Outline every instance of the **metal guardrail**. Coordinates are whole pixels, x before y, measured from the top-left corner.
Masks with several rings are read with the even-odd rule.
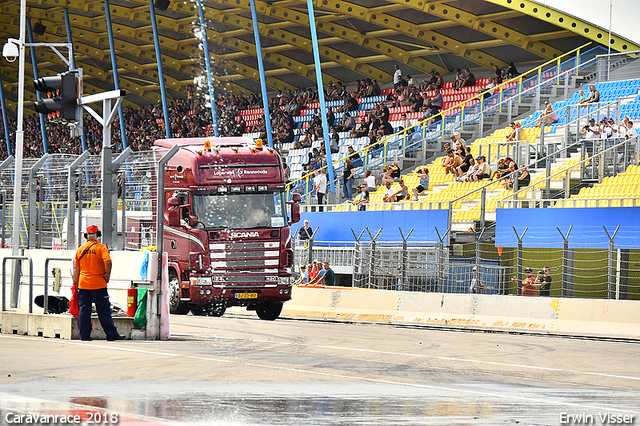
[[[29,286],[29,314],[33,313],[33,259],[29,256],[8,256],[3,258],[2,265],[2,312],[6,311],[6,261],[10,259],[17,260],[28,260],[30,265]],[[16,309],[18,305],[19,289],[20,283],[18,282],[12,284],[12,299],[11,307]],[[18,279],[19,281],[19,273],[16,272]],[[21,266],[21,262],[17,265]]]

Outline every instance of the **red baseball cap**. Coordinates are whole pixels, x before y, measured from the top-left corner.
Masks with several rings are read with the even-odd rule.
[[[86,230],[87,234],[93,233],[93,234],[97,233],[99,229],[98,226],[94,225],[89,225]]]

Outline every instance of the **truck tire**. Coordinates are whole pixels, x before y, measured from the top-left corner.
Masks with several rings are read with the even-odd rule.
[[[256,312],[259,318],[263,320],[272,321],[278,318],[281,313],[283,307],[283,303],[266,303],[260,305],[256,307]]]
[[[171,314],[186,315],[189,311],[189,305],[181,301],[180,280],[174,270],[170,270],[169,275],[169,281],[168,285],[169,289],[169,305]]]

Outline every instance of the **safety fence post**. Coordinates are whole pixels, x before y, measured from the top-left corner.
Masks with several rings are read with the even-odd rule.
[[[518,241],[517,252],[517,277],[522,277],[522,257],[523,247],[522,240],[528,229],[528,227],[525,228],[523,232],[519,235],[515,227],[512,227],[516,236]],[[517,294],[521,296],[522,290],[521,280],[517,280]]]
[[[407,275],[408,252],[407,245],[407,241],[414,229],[412,228],[409,232],[405,238],[401,228],[399,227],[399,231],[401,235],[402,241],[401,266],[400,276],[402,285],[404,290],[409,290],[408,286]],[[400,290],[400,288],[397,289]]]
[[[603,228],[609,240],[608,253],[608,299],[619,299],[619,282],[616,278],[616,268],[615,264],[616,260],[614,256],[616,253],[615,248],[614,239],[621,225],[618,225],[611,236],[603,224]]]
[[[566,237],[558,227],[556,227],[564,241],[563,246],[563,255],[562,278],[562,297],[572,297],[573,295],[574,268],[575,256],[573,250],[569,249],[568,239],[573,226],[571,225],[566,235]]]
[[[374,237],[371,233],[368,227],[364,229],[366,229],[371,239],[371,244],[369,260],[369,265],[368,288],[371,288],[374,284],[373,285],[374,279],[374,268],[376,267],[375,262],[376,240],[384,228],[380,228]]]
[[[445,280],[444,271],[444,240],[450,232],[450,228],[441,236],[437,227],[434,228],[438,236],[439,241],[437,255],[437,273],[438,285],[437,283],[438,292],[444,292],[444,284]]]

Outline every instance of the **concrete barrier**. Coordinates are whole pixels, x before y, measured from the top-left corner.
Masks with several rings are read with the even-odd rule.
[[[402,292],[384,290],[294,287],[291,300],[285,304],[284,315],[358,321],[422,325],[427,326],[495,331],[640,339],[640,301],[593,300],[585,299],[556,299],[540,297]]]
[[[33,314],[28,314],[29,300],[28,282],[29,278],[28,263],[23,261],[22,276],[18,296],[18,307],[0,313],[0,322],[1,332],[5,334],[20,334],[67,339],[78,339],[77,320],[68,314],[55,315],[51,314],[44,315],[44,309],[33,304]],[[46,258],[75,258],[75,251],[61,250],[25,250],[24,256],[29,256],[33,259],[34,277],[34,296],[44,295],[44,275],[49,274],[49,285],[48,294],[64,296],[70,299],[72,282],[72,262],[50,261],[46,272],[44,269]],[[127,292],[132,280],[140,281],[139,273],[145,253],[134,251],[112,251],[110,255],[113,263],[113,267],[108,287],[111,304],[116,304],[126,312],[127,306]],[[113,316],[114,322],[120,333],[133,338],[139,339],[156,338],[148,335],[146,330],[134,330],[132,318]],[[8,259],[6,274],[6,307],[10,307],[12,261]],[[61,268],[62,284],[59,293],[52,291],[53,279],[51,271],[55,267]],[[106,339],[104,333],[97,317],[93,317],[94,325],[91,338],[98,339]],[[0,263],[6,256],[12,256],[11,249],[0,249]]]

